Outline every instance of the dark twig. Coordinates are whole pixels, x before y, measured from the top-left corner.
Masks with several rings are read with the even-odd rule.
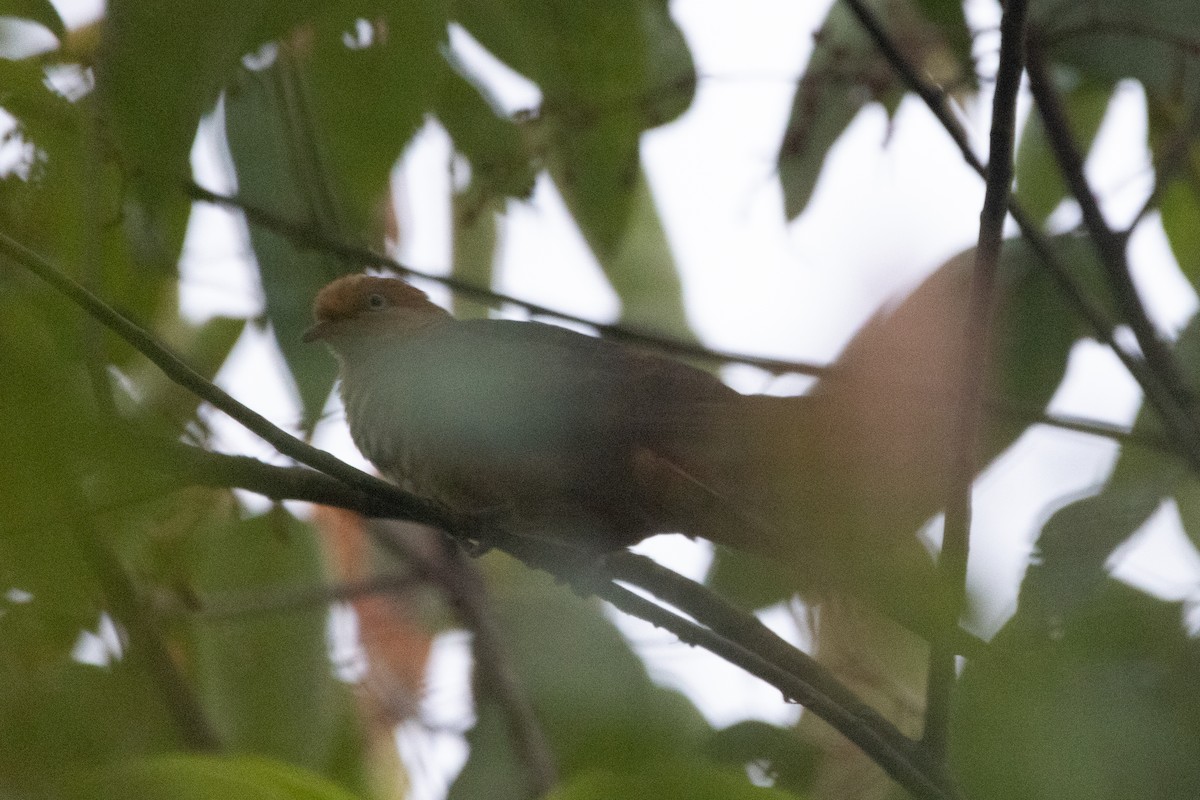
[[[376,514],[427,523],[465,539],[476,534],[466,522],[297,440],[217,388],[161,346],[154,338],[58,271],[43,258],[1,233],[0,252],[34,272],[157,364],[170,378],[227,413],[284,453],[338,480],[325,480],[306,469],[261,465],[262,473],[253,476],[247,468],[254,459],[234,458],[234,470],[245,479],[248,488],[262,487],[267,496],[283,499],[286,494],[265,475],[286,477],[292,489],[307,487],[325,500],[339,495],[348,501],[343,506],[355,510],[390,509],[390,513]],[[931,771],[920,757],[913,754],[914,743],[883,728],[873,728],[809,685],[804,679],[737,642],[721,636],[631,592],[600,576],[599,586],[579,584],[578,557],[546,556],[558,549],[552,543],[489,531],[486,541],[560,577],[575,581],[578,589],[598,594],[623,610],[664,627],[689,642],[697,643],[777,687],[785,696],[807,706],[867,753],[915,797],[948,800],[957,796],[941,775]],[[207,463],[196,469],[199,481],[212,483],[214,478],[214,462],[229,458],[206,452],[193,460]]]
[[[442,509],[401,491],[395,486],[355,468],[287,433],[207,380],[162,345],[152,336],[61,272],[40,256],[0,231],[0,251],[42,279],[124,339],[161,369],[171,380],[217,408],[272,445],[281,453],[364,491],[377,494],[406,508],[411,519],[440,527],[453,526],[456,522]]]
[[[958,797],[957,792],[930,766],[907,738],[883,719],[871,724],[786,668],[757,653],[739,642],[722,636],[614,583],[608,582],[594,588],[595,593],[625,612],[672,633],[685,643],[702,647],[779,689],[789,701],[799,703],[826,721],[860,748],[891,777],[914,797],[924,800],[948,800]]]
[[[1080,207],[1084,225],[1095,247],[1122,316],[1129,325],[1149,366],[1166,385],[1178,404],[1185,408],[1190,406],[1189,395],[1173,357],[1150,320],[1132,279],[1127,256],[1126,239],[1109,226],[1085,175],[1083,158],[1071,134],[1069,121],[1053,85],[1037,34],[1031,30],[1028,39],[1028,70],[1030,87],[1034,102],[1043,120],[1049,143],[1067,185]],[[1191,436],[1187,446],[1200,454],[1200,437],[1193,424],[1189,424]]]
[[[312,608],[372,595],[400,593],[412,588],[417,581],[412,575],[385,574],[360,580],[341,583],[333,585],[285,589],[269,592],[258,592],[252,595],[222,596],[218,598],[202,598],[201,608],[193,614],[198,618],[205,620],[231,620],[283,612],[308,610]]]
[[[847,5],[879,49],[892,68],[925,103],[958,147],[964,159],[976,172],[983,174],[986,168],[971,147],[967,134],[949,108],[945,92],[922,77],[916,66],[911,63],[893,40],[876,13],[862,0],[843,0]]]
[[[943,622],[945,632],[956,630],[965,599],[972,510],[972,489],[976,468],[979,430],[983,415],[984,383],[992,335],[996,278],[1012,181],[1017,99],[1021,82],[1026,0],[1006,0],[1001,21],[1001,50],[993,101],[988,170],[969,299],[962,380],[956,409],[942,549],[938,560],[939,582],[951,616]],[[936,763],[945,763],[955,677],[955,656],[946,635],[942,634],[934,641],[931,654],[923,741]]]
[[[487,541],[535,568],[539,568],[571,582],[578,592],[601,596],[622,610],[651,622],[738,665],[781,691],[789,699],[806,706],[866,752],[918,798],[953,798],[954,794],[921,755],[915,743],[862,702],[824,668],[764,628],[756,618],[729,605],[710,590],[662,568],[649,566],[641,558],[625,554],[610,555],[604,568],[580,572],[578,559],[545,541],[497,535]],[[182,479],[215,486],[236,486],[279,499],[303,500],[338,506],[376,517],[404,519],[402,511],[375,496],[343,484],[307,468],[269,465],[251,458],[211,453],[177,444],[167,460],[183,465]],[[704,625],[696,625],[639,596],[613,585],[613,578],[630,583],[668,601]]]
[[[1148,400],[1159,413],[1172,435],[1170,440],[1176,449],[1189,463],[1193,470],[1200,470],[1200,451],[1187,444],[1195,436],[1190,419],[1178,406],[1165,385],[1139,354],[1132,353],[1115,338],[1116,326],[1105,309],[1084,290],[1052,248],[1047,238],[1015,199],[1009,195],[1009,212],[1022,234],[1062,293],[1091,328],[1098,341],[1110,348],[1142,388]],[[861,0],[844,0],[884,54],[894,70],[904,78],[910,89],[920,96],[958,145],[966,162],[981,176],[986,177],[986,169],[971,149],[960,127],[946,109],[940,92],[921,76],[917,70],[898,49],[877,17]]]
[[[80,500],[71,507],[77,510],[75,525],[79,547],[89,560],[114,617],[127,630],[131,656],[142,663],[151,681],[155,685],[185,744],[194,751],[218,751],[221,743],[203,707],[194,693],[178,663],[173,659],[152,611],[144,601],[138,588],[116,556],[110,551],[84,511],[86,504]]]
[[[666,353],[713,362],[745,363],[776,374],[791,373],[817,376],[825,373],[826,367],[812,363],[769,358],[711,349],[701,345],[630,328],[624,325],[602,323],[517,298],[447,276],[433,275],[420,271],[366,248],[348,244],[326,235],[312,227],[291,221],[234,197],[217,194],[195,184],[189,184],[188,193],[193,199],[240,210],[250,223],[273,230],[298,245],[333,254],[360,265],[384,268],[404,275],[418,277],[436,282],[467,298],[486,304],[508,304],[524,309],[528,313],[592,327],[602,336]]]
[[[420,575],[438,587],[454,607],[465,626],[472,632],[476,667],[484,683],[505,710],[518,754],[526,767],[534,797],[541,797],[550,793],[558,783],[558,772],[553,752],[530,699],[520,678],[500,625],[491,611],[483,578],[476,567],[466,559],[457,544],[447,541],[448,546],[433,556],[411,545],[405,537],[396,535],[393,521],[381,520],[367,526],[373,540],[396,555]]]
[[[630,330],[620,325],[606,325],[568,314],[446,277],[430,275],[408,267],[388,257],[314,233],[311,227],[296,224],[232,197],[216,194],[194,185],[189,191],[195,199],[240,209],[251,223],[264,226],[300,244],[330,252],[364,264],[384,267],[406,275],[417,276],[441,283],[452,290],[486,303],[515,305],[535,314],[595,327],[601,335],[650,347],[658,351],[716,363],[744,363],[777,374],[794,373],[836,379],[836,367],[803,362],[775,359],[712,349],[666,337]],[[991,401],[988,405],[1000,413],[1019,418],[1025,422],[1034,422],[1118,440],[1125,440],[1130,434],[1103,423],[1093,423],[1080,419],[1060,420],[1058,416],[1013,408],[1001,401]],[[1043,242],[1043,253],[1049,253],[1049,246]]]

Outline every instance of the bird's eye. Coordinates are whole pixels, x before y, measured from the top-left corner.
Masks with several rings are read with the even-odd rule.
[[[387,299],[381,294],[377,293],[373,293],[367,296],[368,307],[373,310],[379,310],[385,308],[387,304]]]

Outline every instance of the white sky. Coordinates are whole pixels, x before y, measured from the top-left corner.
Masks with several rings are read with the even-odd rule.
[[[693,107],[680,120],[644,136],[644,163],[684,280],[688,315],[704,342],[723,349],[828,361],[879,304],[905,290],[975,239],[983,186],[918,100],[906,100],[891,127],[878,107],[864,111],[834,148],[811,206],[797,223],[785,224],[773,162],[794,86],[828,2],[677,0],[671,9],[693,48],[702,78]],[[988,587],[981,611],[987,629],[995,629],[1011,609],[1032,538],[1057,502],[1103,480],[1115,457],[1115,445],[1093,437],[1037,429],[990,469],[977,486],[971,574],[974,585]],[[531,203],[510,205],[499,280],[505,291],[574,313],[612,318],[616,304],[550,183],[541,181]],[[637,643],[656,679],[685,689],[713,723],[723,726],[748,717],[784,722],[799,713],[773,690],[713,657],[617,614],[622,629]],[[182,305],[195,318],[218,313],[252,315],[261,310],[261,295],[247,267],[245,229],[224,211],[199,205],[190,228],[183,265]],[[409,150],[397,183],[411,236],[400,253],[407,262],[435,273],[447,269],[448,139],[431,124]],[[1114,223],[1127,219],[1148,191],[1150,177],[1139,89],[1128,86],[1105,122],[1088,169]],[[1198,597],[1200,558],[1183,536],[1173,509],[1165,508],[1123,557],[1118,574],[1171,598]],[[1054,410],[1124,424],[1132,421],[1141,392],[1105,349],[1084,343],[1074,352],[1068,381],[1054,402]],[[262,333],[249,332],[218,380],[240,399],[283,425],[299,417],[278,358]],[[1196,309],[1196,295],[1175,268],[1156,222],[1134,237],[1134,271],[1154,317],[1166,330],[1177,330]],[[434,719],[462,716],[466,683],[464,639],[452,636],[439,643],[431,673]],[[454,737],[425,738],[409,729],[399,736],[403,752],[450,771],[464,752]],[[664,536],[642,548],[689,575],[701,576],[709,558],[706,546]],[[232,191],[226,160],[209,136],[201,137],[194,155],[198,177],[212,189]],[[215,419],[222,448],[269,458],[271,450],[232,423]],[[319,430],[318,444],[362,466],[337,414]],[[767,378],[750,368],[730,368],[726,378],[743,392],[765,389]],[[977,143],[984,143],[990,97],[963,112]],[[999,15],[991,0],[977,0],[969,10],[976,26],[994,25]],[[796,637],[787,613],[777,609],[765,617],[781,634]],[[530,88],[509,80],[514,106],[528,105]],[[987,70],[997,43],[985,35],[977,41]],[[1068,205],[1055,216],[1056,223],[1071,224],[1078,213]],[[422,791],[437,797],[435,776]]]

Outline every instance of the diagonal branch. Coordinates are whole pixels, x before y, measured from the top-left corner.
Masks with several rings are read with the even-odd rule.
[[[217,194],[193,184],[188,191],[194,199],[241,210],[250,224],[263,226],[298,244],[338,255],[361,264],[383,267],[404,274],[436,281],[455,291],[483,302],[515,305],[535,314],[590,326],[607,338],[651,347],[658,352],[719,363],[744,363],[777,374],[791,373],[825,377],[836,376],[836,367],[796,361],[783,360],[713,349],[667,337],[629,329],[622,325],[607,325],[552,309],[448,277],[430,275],[408,267],[395,260],[365,248],[357,247],[316,232],[309,226],[298,224],[234,197]],[[989,401],[989,408],[1023,423],[1037,423],[1121,441],[1130,439],[1131,433],[1103,423],[1017,408],[1000,400]],[[1174,451],[1164,442],[1151,442],[1150,445]]]
[[[602,571],[580,571],[577,551],[530,537],[515,537],[496,530],[485,531],[395,487],[358,470],[288,434],[210,383],[163,347],[153,337],[70,279],[39,255],[0,232],[0,252],[37,275],[127,341],[182,386],[227,413],[282,452],[317,470],[259,465],[246,457],[228,457],[202,451],[192,453],[196,482],[228,486],[233,481],[217,482],[226,458],[232,458],[231,467],[249,488],[276,499],[344,499],[342,507],[429,524],[461,538],[480,538],[531,565],[572,583],[576,590],[601,596],[622,610],[672,632],[686,642],[698,644],[778,688],[788,698],[804,704],[860,748],[910,793],[923,800],[955,800],[955,789],[914,750],[916,744],[884,720],[864,720],[815,687],[828,686],[833,677],[809,678],[795,670],[803,661],[782,665],[754,649],[756,645],[727,638],[620,586]],[[298,495],[303,488],[311,490],[312,497]],[[703,621],[703,608],[694,617]]]
[[[1104,268],[1121,315],[1128,323],[1148,364],[1164,383],[1177,402],[1186,409],[1190,403],[1189,395],[1173,357],[1150,320],[1132,279],[1127,254],[1127,239],[1108,225],[1084,172],[1084,160],[1072,135],[1069,122],[1051,79],[1040,40],[1034,31],[1030,31],[1028,39],[1028,69],[1030,88],[1035,105],[1043,120],[1048,140],[1066,184],[1079,205],[1084,223]]]
[[[490,608],[486,587],[478,568],[468,560],[456,543],[444,539],[446,546],[434,556],[413,546],[387,521],[377,521],[367,527],[372,537],[380,546],[396,554],[422,577],[439,588],[456,611],[464,625],[473,635],[476,669],[505,710],[518,753],[527,769],[534,797],[544,797],[558,785],[558,769],[552,749],[519,675],[501,628]]]
[[[606,338],[649,347],[660,352],[709,361],[743,363],[774,373],[792,373],[816,376],[823,374],[827,368],[817,364],[756,356],[711,349],[698,344],[631,328],[624,325],[602,323],[524,300],[448,276],[433,275],[415,269],[365,247],[355,246],[326,235],[311,226],[297,223],[235,197],[218,194],[193,183],[187,186],[187,194],[195,200],[240,210],[250,223],[272,230],[298,245],[333,254],[358,264],[385,268],[404,275],[418,277],[440,283],[458,294],[486,304],[511,304],[533,314],[588,326],[595,329]]]
[[[1200,436],[1193,421],[1178,404],[1166,385],[1139,354],[1132,353],[1115,338],[1116,325],[1102,306],[1089,296],[1051,247],[1049,241],[1016,200],[1010,196],[1008,203],[1010,215],[1060,290],[1090,327],[1098,341],[1110,348],[1142,388],[1147,399],[1159,414],[1170,433],[1170,440],[1194,471],[1200,471]],[[968,165],[982,177],[986,177],[986,168],[971,149],[957,122],[946,108],[942,93],[926,80],[899,50],[874,12],[861,0],[843,0],[855,15],[897,73],[901,75],[912,91],[919,95],[955,141]]]

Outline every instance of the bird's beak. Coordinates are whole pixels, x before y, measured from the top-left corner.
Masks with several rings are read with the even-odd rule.
[[[306,343],[311,343],[315,341],[324,339],[328,331],[329,323],[324,321],[315,323],[305,331],[302,337],[302,341]]]

